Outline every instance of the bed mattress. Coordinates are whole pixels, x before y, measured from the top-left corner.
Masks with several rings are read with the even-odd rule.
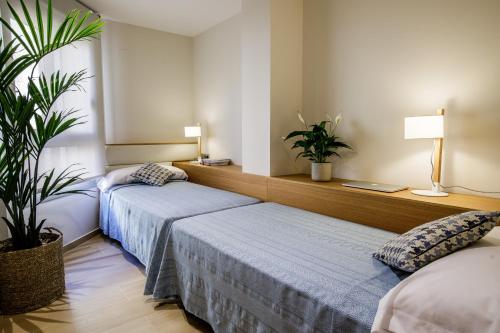
[[[162,263],[172,263],[167,259],[166,246],[169,240],[171,226],[174,221],[187,217],[258,203],[258,199],[226,191],[216,189],[184,181],[175,181],[160,187],[138,184],[130,184],[118,186],[107,192],[101,192],[100,227],[104,234],[121,242],[123,248],[136,257],[141,263],[145,265],[149,276],[151,272],[154,277],[161,268]]]
[[[262,203],[179,220],[173,224],[171,243],[174,259],[179,294],[187,310],[210,323],[215,332],[368,332],[374,319],[380,299],[393,287],[406,277],[406,273],[396,271],[372,258],[372,253],[386,241],[396,236],[396,234],[272,203]]]

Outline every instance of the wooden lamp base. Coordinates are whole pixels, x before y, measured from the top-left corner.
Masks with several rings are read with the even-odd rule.
[[[421,196],[436,197],[446,197],[450,194],[441,191],[440,181],[441,181],[442,152],[443,148],[443,138],[434,138],[434,147],[432,159],[433,170],[432,171],[432,177],[431,175],[433,185],[431,190],[414,190],[410,193]],[[444,109],[438,109],[436,113],[439,116],[444,116]]]

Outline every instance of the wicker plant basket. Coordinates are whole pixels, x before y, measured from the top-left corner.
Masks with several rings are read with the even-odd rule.
[[[7,314],[26,313],[45,306],[51,303],[62,296],[65,287],[63,258],[62,255],[62,234],[50,233],[42,233],[41,237],[43,244],[39,247],[30,249],[6,252],[0,250],[0,315]],[[10,240],[0,242],[0,249],[8,247]]]

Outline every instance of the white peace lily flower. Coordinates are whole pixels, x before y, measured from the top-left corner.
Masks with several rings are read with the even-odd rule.
[[[331,122],[333,122],[333,120],[329,113],[326,113],[326,119]]]
[[[336,116],[335,120],[335,124],[338,125],[342,120],[342,114],[340,114]]]
[[[304,118],[303,119],[302,115],[300,111],[297,111],[297,115],[299,120],[302,124],[306,125]]]

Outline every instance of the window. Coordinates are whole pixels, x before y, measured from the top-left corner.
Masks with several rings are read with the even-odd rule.
[[[31,68],[27,69],[24,74],[15,81],[16,87],[20,93],[27,94],[28,78],[32,70],[36,79],[40,72],[48,76],[59,70],[63,73],[71,73],[86,69],[88,78],[82,83],[83,91],[71,91],[60,97],[52,109],[60,110],[78,110],[78,115],[83,117],[83,124],[74,127],[50,141],[41,157],[40,168],[41,172],[55,168],[58,173],[72,164],[77,164],[79,168],[84,168],[86,172],[86,178],[102,174],[104,167],[104,136],[102,96],[100,65],[100,51],[98,39],[93,41],[76,43],[58,50],[45,57],[41,63],[35,69]],[[54,22],[54,27],[61,23],[65,16],[62,11],[58,11],[54,8],[53,16]],[[16,28],[16,20],[10,19],[12,26]],[[22,35],[21,27],[17,27],[18,34]],[[20,51],[19,56],[26,51]],[[79,6],[75,2],[75,7]]]

